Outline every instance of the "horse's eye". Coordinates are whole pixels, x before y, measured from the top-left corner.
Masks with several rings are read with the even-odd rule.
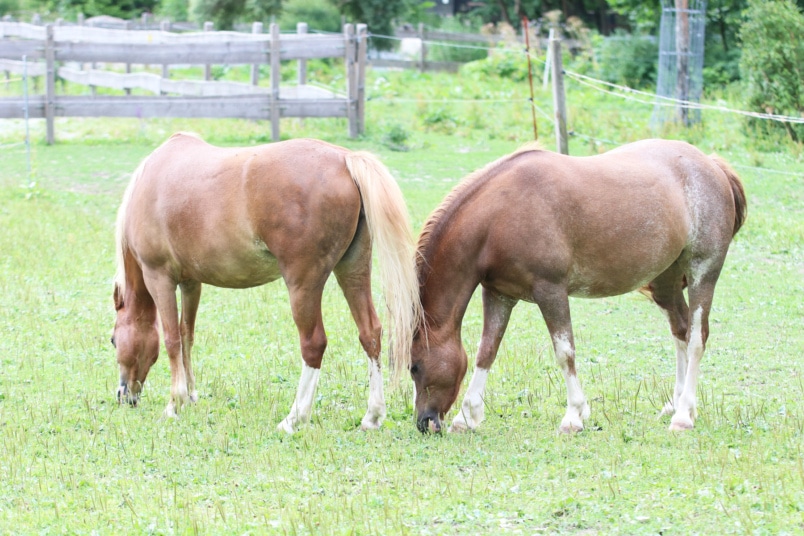
[[[411,374],[417,374],[419,370],[419,368],[418,364],[415,364],[411,366],[410,371]]]
[[[115,338],[112,336],[110,340],[110,341],[112,345],[112,346],[116,348],[116,345]]]

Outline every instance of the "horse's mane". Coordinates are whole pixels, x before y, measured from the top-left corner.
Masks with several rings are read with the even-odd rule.
[[[540,151],[545,150],[539,142],[530,142],[511,153],[500,158],[469,174],[456,185],[433,211],[427,219],[420,234],[417,247],[417,270],[420,275],[425,263],[424,254],[429,245],[433,235],[444,217],[452,212],[456,206],[461,205],[458,201],[464,199],[479,186],[481,182],[490,177],[495,170],[515,157],[525,152]]]
[[[131,179],[126,189],[120,206],[117,213],[116,224],[115,242],[116,262],[116,272],[114,280],[115,287],[121,299],[125,292],[126,287],[125,266],[125,253],[127,249],[127,243],[125,235],[125,225],[127,218],[128,206],[133,193],[134,187],[142,173],[146,159],[143,159],[133,174]]]

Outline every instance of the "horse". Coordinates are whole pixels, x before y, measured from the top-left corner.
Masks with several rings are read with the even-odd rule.
[[[413,339],[410,371],[415,387],[416,424],[421,432],[441,432],[441,422],[457,398],[467,367],[467,355],[461,343],[461,324],[470,299],[478,284],[482,286],[483,327],[472,378],[449,431],[474,430],[484,419],[484,389],[514,306],[521,300],[537,304],[543,317],[566,385],[567,408],[558,430],[565,433],[582,431],[590,410],[576,372],[569,296],[592,298],[614,296],[640,289],[666,313],[674,342],[677,366],[673,396],[661,411],[671,417],[670,431],[680,431],[694,428],[699,367],[709,333],[709,315],[715,287],[731,242],[747,217],[747,206],[743,184],[730,166],[716,155],[708,156],[686,142],[644,139],[592,157],[571,157],[528,146],[495,161],[466,177],[450,192],[425,222],[417,246],[417,269],[423,313]]]
[[[236,289],[258,286],[282,278],[288,289],[292,316],[298,330],[303,365],[293,407],[277,428],[291,434],[310,417],[322,360],[327,344],[321,309],[323,288],[333,271],[359,331],[359,341],[369,361],[369,406],[360,426],[365,430],[379,428],[386,414],[380,358],[382,326],[373,303],[371,291],[372,245],[376,245],[385,300],[388,307],[390,354],[395,371],[405,370],[419,307],[415,260],[415,241],[410,227],[406,204],[396,181],[376,157],[313,139],[298,139],[251,147],[215,147],[194,134],[176,133],[141,162],[125,191],[116,222],[116,271],[113,296],[116,318],[112,339],[119,369],[118,401],[137,405],[146,376],[158,357],[160,320],[171,371],[170,399],[163,414],[175,418],[184,404],[198,400],[191,359],[196,317],[203,284]],[[181,293],[181,317],[177,304],[177,287]]]

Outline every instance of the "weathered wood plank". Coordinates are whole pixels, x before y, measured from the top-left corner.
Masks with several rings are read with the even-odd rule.
[[[44,41],[14,40],[4,39],[0,41],[0,58],[4,58],[16,60],[21,60],[22,56],[27,56],[28,61],[44,59]]]
[[[14,74],[33,76],[44,76],[46,72],[46,65],[41,62],[37,62],[27,61],[27,62],[5,59],[0,59],[0,70]]]

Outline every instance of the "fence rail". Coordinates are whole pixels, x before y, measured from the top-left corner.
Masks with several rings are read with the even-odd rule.
[[[47,142],[54,143],[54,117],[226,117],[271,120],[273,140],[279,139],[279,121],[281,117],[347,117],[349,124],[349,135],[356,136],[364,130],[366,42],[366,25],[345,25],[343,34],[306,34],[306,25],[300,23],[297,34],[281,34],[274,23],[266,35],[256,23],[252,33],[211,31],[177,34],[162,30],[123,30],[77,26],[38,25],[1,21],[0,26],[0,72],[45,76],[45,94],[33,96],[26,100],[18,97],[0,98],[0,118],[45,118],[47,122]],[[169,65],[205,65],[208,79],[209,64],[252,65],[251,84],[230,82],[169,80]],[[342,94],[306,84],[306,59],[340,57],[345,58],[346,86]],[[299,86],[280,88],[280,61],[299,61]],[[57,95],[55,81],[56,77],[92,88],[92,96]],[[134,88],[152,92],[155,96],[97,96],[94,90],[98,86],[130,92]],[[125,64],[126,74],[92,68],[84,69],[80,64]],[[162,65],[162,76],[144,72],[131,73],[131,65]],[[270,65],[270,86],[258,86],[259,65]]]

